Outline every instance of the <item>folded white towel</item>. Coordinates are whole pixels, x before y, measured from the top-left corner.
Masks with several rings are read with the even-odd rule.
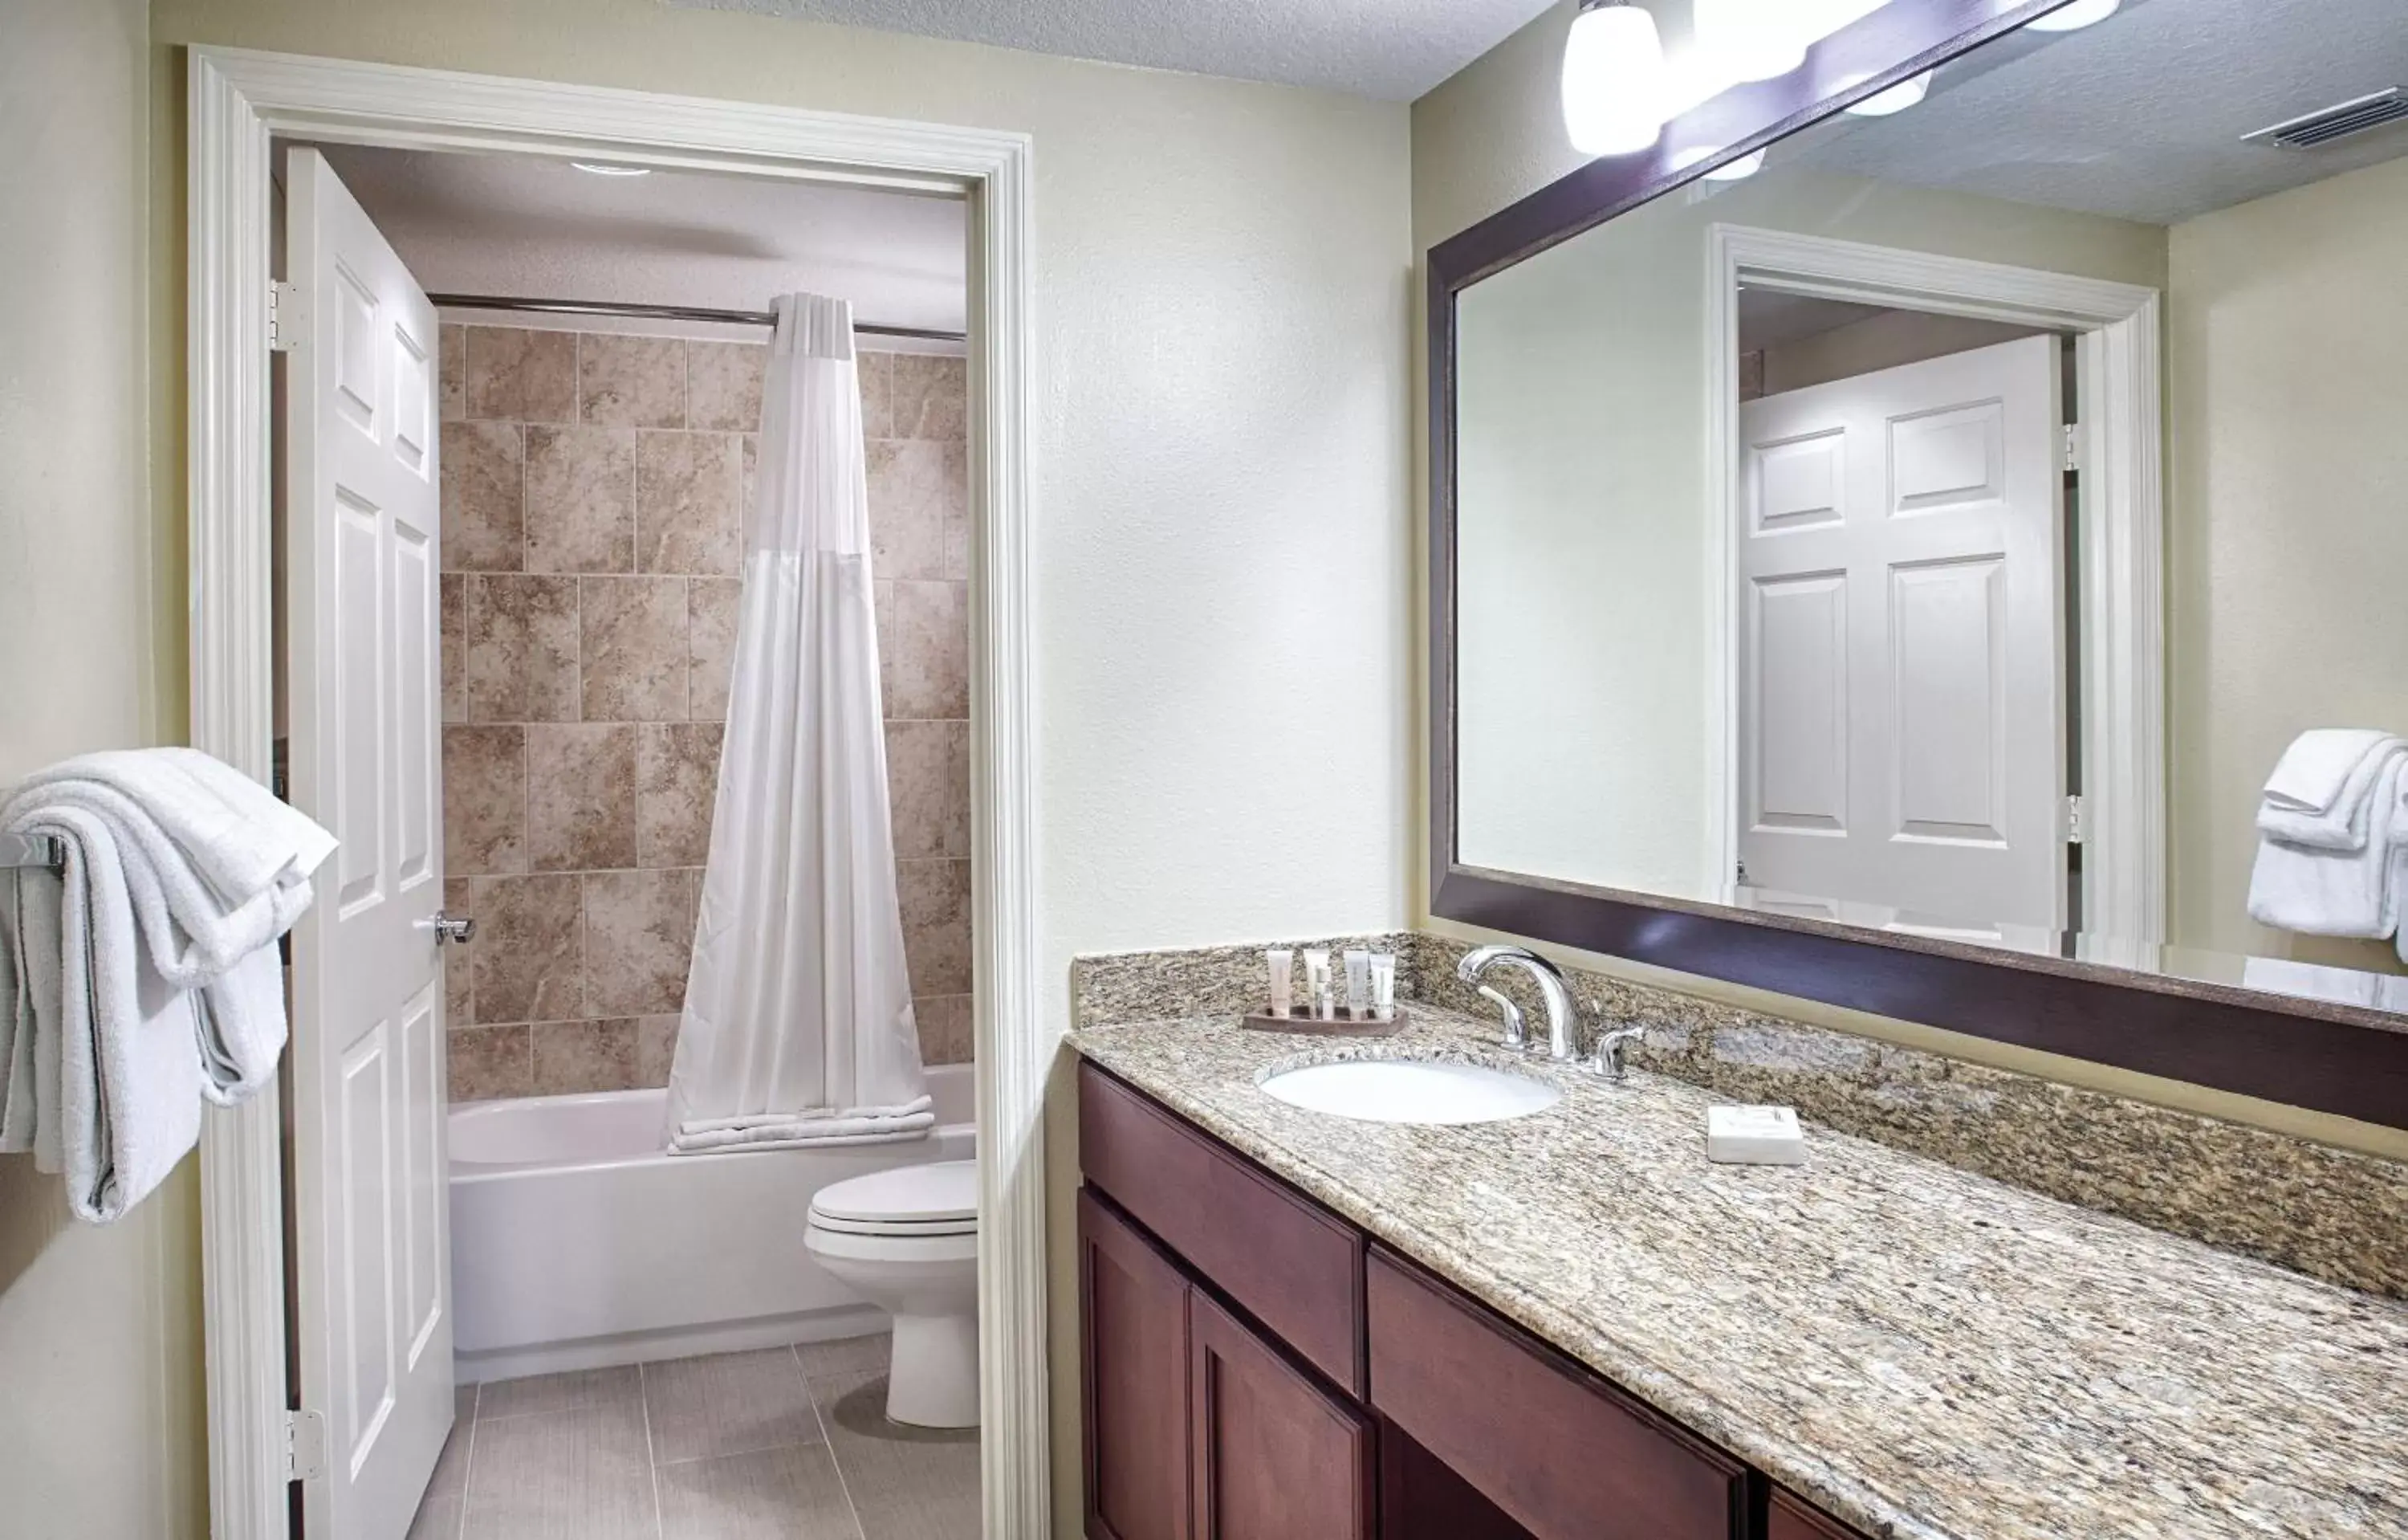
[[[2368,817],[2385,766],[2408,752],[2408,741],[2376,729],[2320,728],[2301,733],[2285,751],[2264,788],[2256,826],[2267,837],[2315,849],[2358,851],[2367,847]]]
[[[272,942],[252,951],[234,967],[194,992],[195,1047],[203,1076],[202,1094],[214,1104],[231,1106],[240,1104],[274,1078],[288,1032],[281,950]]]
[[[2261,924],[2303,933],[2372,939],[2391,936],[2399,924],[2399,889],[2394,881],[2402,769],[2408,758],[2397,754],[2386,756],[2363,819],[2364,838],[2357,850],[2314,848],[2262,836],[2249,890],[2248,913]]]
[[[35,773],[20,784],[19,796],[59,782],[84,781],[105,785],[141,805],[176,843],[193,867],[222,897],[236,904],[282,883],[305,880],[337,846],[336,837],[254,780],[202,751],[182,747],[98,752],[74,757]]]
[[[82,809],[61,806],[31,828],[64,840],[68,856],[64,872],[22,869],[10,872],[13,902],[7,905],[13,999],[0,1002],[1,1062],[9,1066],[0,1151],[34,1153],[38,1169],[64,1175],[71,1212],[91,1222],[111,1222],[159,1185],[199,1139],[202,1088],[192,995],[157,976],[140,942],[119,851],[105,821]],[[32,1095],[22,1096],[22,1077],[30,1071]]]
[[[52,779],[36,788],[22,791],[0,814],[0,827],[6,827],[10,815],[62,806],[80,807],[106,820],[119,845],[137,920],[154,965],[165,980],[178,987],[197,988],[231,971],[241,960],[284,935],[313,899],[307,872],[289,863],[268,878],[267,885],[248,893],[222,893],[150,809],[106,783],[80,779]],[[263,826],[255,828],[262,849],[276,850],[278,836]]]
[[[760,1114],[689,1121],[675,1130],[668,1144],[671,1155],[813,1145],[844,1145],[896,1142],[924,1138],[935,1124],[932,1097],[923,1096],[898,1106]]]

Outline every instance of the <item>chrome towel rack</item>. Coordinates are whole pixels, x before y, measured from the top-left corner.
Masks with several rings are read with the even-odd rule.
[[[25,835],[0,832],[0,869],[32,868],[63,869],[65,863],[64,842],[56,836],[40,834]]]

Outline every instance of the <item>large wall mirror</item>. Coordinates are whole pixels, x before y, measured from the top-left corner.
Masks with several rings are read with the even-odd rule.
[[[1551,193],[1433,254],[1437,772],[1435,912],[1644,956],[1648,934],[1686,936],[1677,967],[1737,953],[1736,923],[1793,939],[1788,978],[1855,971],[1844,1003],[1910,1005],[1943,986],[1802,938],[2100,984],[2120,969],[2164,996],[2394,1033],[2380,1084],[2345,1110],[2402,1124],[2397,1014],[2408,1004],[2408,12],[2399,0],[2131,0],[2080,30],[1994,29],[1844,110],[1764,98],[1764,149],[1685,179],[1671,168],[1729,146],[1679,141],[1734,109],[1675,121],[1651,164],[1622,174],[1627,209],[1597,222],[1613,173]],[[1979,7],[1896,0],[1959,23]],[[2224,1083],[2266,1094],[2272,1084],[2236,1068]],[[2183,1073],[2175,1039],[2147,1067]],[[1547,197],[1577,234],[1542,231]]]

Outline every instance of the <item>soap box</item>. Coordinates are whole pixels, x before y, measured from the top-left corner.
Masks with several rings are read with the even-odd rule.
[[[1805,1144],[1795,1110],[1784,1106],[1710,1106],[1707,1158],[1713,1162],[1793,1166],[1805,1164]]]

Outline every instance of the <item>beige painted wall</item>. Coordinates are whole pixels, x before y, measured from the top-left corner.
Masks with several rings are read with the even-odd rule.
[[[145,160],[150,127],[141,0],[0,0],[0,787],[44,762],[79,752],[154,742],[164,736],[146,466]],[[115,1227],[91,1228],[70,1220],[58,1179],[35,1173],[28,1156],[0,1157],[0,1538],[36,1540],[69,1535],[135,1540],[198,1533],[203,1468],[198,1340],[197,1188],[192,1161]]]
[[[1042,925],[1049,1026],[1066,1020],[1067,963],[1074,951],[1364,929],[1402,918],[1411,721],[1406,639],[1411,602],[1406,439],[1409,137],[1403,106],[637,0],[158,0],[151,16],[163,138],[181,122],[176,44],[206,42],[1023,130],[1034,137],[1037,252],[1034,536]],[[1078,1530],[1069,1149],[1055,1149],[1057,1467],[1062,1534]],[[153,358],[179,370],[180,315],[157,317]],[[1265,744],[1309,726],[1320,745],[1308,756],[1266,753]],[[171,210],[181,147],[158,158],[154,183]],[[180,248],[164,230],[154,264],[180,282]],[[162,482],[180,479],[180,444],[160,435]],[[179,637],[160,644],[160,667],[181,670]],[[182,516],[164,490],[162,529]]]
[[[1412,110],[1413,245],[1418,258],[1428,247],[1576,168],[1581,159],[1563,139],[1554,92],[1563,36],[1575,8],[1574,0],[1562,2],[1415,104]],[[1571,961],[1726,1001],[1964,1057],[2406,1159],[2408,1133],[1994,1044],[1883,1017],[1845,1011],[1550,946]],[[1428,891],[1426,714],[1417,723],[1413,807],[1408,833],[1416,845],[1412,879],[1412,923],[1464,939],[1500,939],[1495,933],[1430,919]],[[1426,517],[1426,345],[1419,309],[1413,311],[1414,500],[1419,518]],[[2193,556],[2178,549],[2172,557],[2177,597],[2172,620],[2178,648],[2205,580],[2193,581]],[[2206,715],[2204,685],[2179,677],[2172,683],[2177,760],[2184,728]],[[1658,15],[1670,48],[1678,48],[1686,35],[1687,0],[1641,0]],[[1414,548],[1416,601],[1426,583],[1426,550],[1417,529]],[[2216,794],[2183,786],[2176,789],[2177,805]],[[1422,697],[1426,660],[1416,652],[1414,691]],[[2361,646],[2360,656],[2397,656],[2396,645],[2386,653]],[[1416,293],[1426,277],[1417,261]]]
[[[2372,726],[2408,734],[2408,437],[2401,367],[2408,349],[2408,158],[2204,216],[2172,228],[2168,373],[2172,436],[2169,592],[2172,932],[2183,944],[2401,971],[2390,944],[2296,937],[2255,925],[2244,913],[2258,788],[2291,736],[2313,726]]]

